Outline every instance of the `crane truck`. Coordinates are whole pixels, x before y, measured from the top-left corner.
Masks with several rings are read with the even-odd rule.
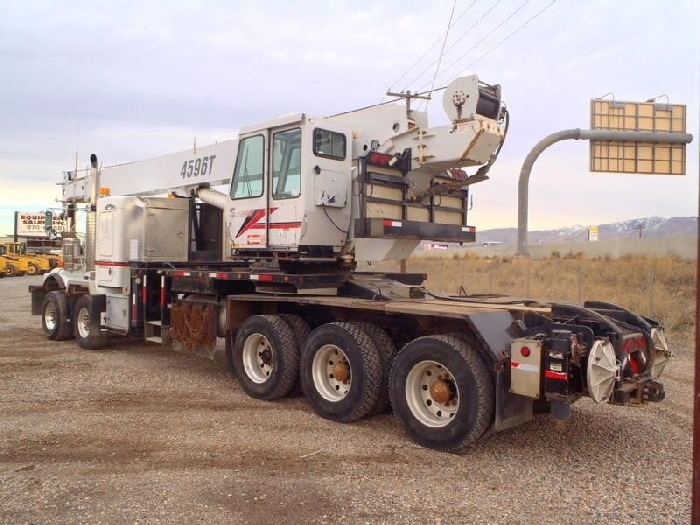
[[[509,120],[499,87],[470,76],[456,79],[444,91],[443,104],[449,124],[430,127],[427,114],[395,102],[322,118],[297,113],[241,129],[237,139],[144,161],[101,168],[94,154],[89,169],[64,172],[61,197],[73,232],[78,205],[87,206],[85,251],[72,233],[64,234],[64,267],[52,270],[39,286],[30,286],[32,313],[39,315],[46,338],[57,341],[74,337],[82,349],[97,350],[119,335],[196,352],[212,351],[223,337],[226,365],[249,397],[268,401],[285,397],[299,384],[312,409],[323,418],[345,423],[391,409],[402,428],[420,445],[446,451],[460,449],[488,435],[530,420],[536,407],[546,406],[556,419],[567,420],[574,402],[586,396],[598,403],[629,405],[663,400],[665,393],[659,378],[671,354],[661,324],[616,305],[592,300],[581,305],[553,303],[518,297],[438,294],[424,288],[425,274],[357,271],[357,261],[403,260],[424,240],[458,243],[475,242],[475,228],[467,223],[469,187],[485,179],[503,144]]]

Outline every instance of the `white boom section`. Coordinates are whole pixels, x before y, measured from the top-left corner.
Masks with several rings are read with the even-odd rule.
[[[212,186],[228,184],[233,172],[239,140],[229,140],[220,143],[141,161],[110,166],[101,168],[99,182],[103,194],[126,196],[151,196],[164,194],[172,191],[187,192],[204,184]],[[90,170],[79,170],[78,174],[74,171],[64,173],[62,201],[75,203],[90,202],[92,178]]]

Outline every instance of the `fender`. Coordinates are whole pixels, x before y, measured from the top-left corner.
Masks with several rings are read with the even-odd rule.
[[[31,295],[31,313],[34,315],[41,315],[43,302],[45,295],[51,291],[65,289],[67,288],[67,281],[63,274],[63,268],[54,268],[48,273],[44,275],[44,279],[42,285],[38,286],[34,285],[29,285],[28,290]]]

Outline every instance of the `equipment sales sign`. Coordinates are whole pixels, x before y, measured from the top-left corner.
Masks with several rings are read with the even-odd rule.
[[[44,237],[48,235],[45,229],[45,214],[42,212],[17,212],[17,235],[27,237]],[[57,233],[63,232],[66,228],[66,221],[55,215],[53,217],[53,230]]]

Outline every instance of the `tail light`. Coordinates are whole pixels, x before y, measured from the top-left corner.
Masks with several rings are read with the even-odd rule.
[[[624,338],[622,346],[624,357],[627,362],[632,373],[635,375],[643,374],[646,370],[650,362],[647,338],[640,333]]]

